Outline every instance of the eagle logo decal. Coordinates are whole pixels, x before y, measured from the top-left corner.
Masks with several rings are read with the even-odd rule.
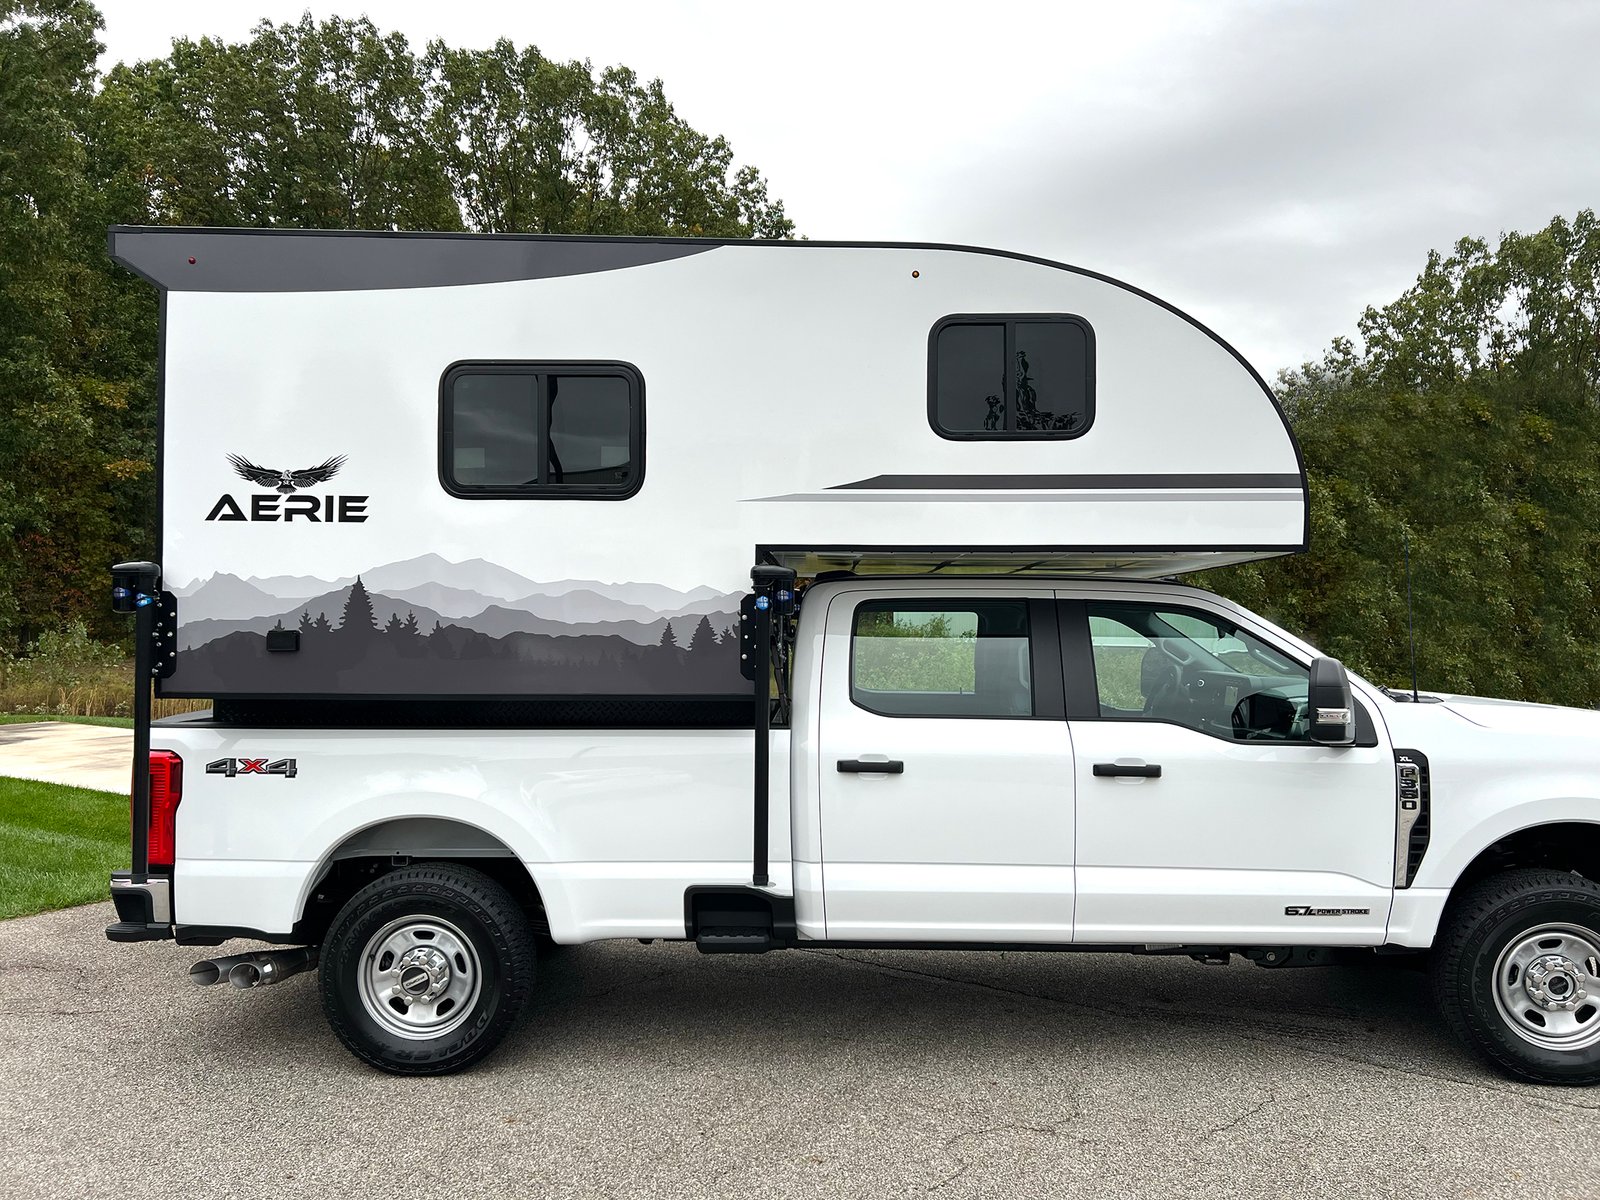
[[[343,455],[334,456],[317,466],[296,470],[283,470],[261,467],[236,454],[229,454],[228,460],[239,476],[257,485],[274,488],[280,493],[286,495],[293,493],[299,489],[326,482],[338,473],[347,460]]]

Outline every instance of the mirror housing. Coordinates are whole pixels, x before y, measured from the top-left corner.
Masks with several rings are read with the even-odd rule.
[[[1356,733],[1355,701],[1345,668],[1338,660],[1319,656],[1310,665],[1308,703],[1310,721],[1308,735],[1311,741],[1328,746],[1348,746],[1354,744]]]

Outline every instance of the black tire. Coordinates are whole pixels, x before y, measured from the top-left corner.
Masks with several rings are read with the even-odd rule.
[[[1478,882],[1450,904],[1432,958],[1433,993],[1450,1028],[1466,1045],[1509,1074],[1531,1082],[1581,1086],[1600,1082],[1600,979],[1595,978],[1595,956],[1581,949],[1600,950],[1600,885],[1580,876],[1555,870],[1526,868],[1507,871]],[[1546,1009],[1546,1004],[1557,999],[1576,1008]],[[1576,965],[1575,976],[1560,965],[1562,960]]]
[[[535,943],[522,909],[501,885],[479,871],[451,863],[431,863],[401,869],[382,876],[351,897],[334,920],[322,947],[320,981],[324,1010],[336,1036],[361,1060],[386,1072],[405,1075],[440,1075],[462,1070],[490,1053],[511,1029],[531,993],[535,970]]]

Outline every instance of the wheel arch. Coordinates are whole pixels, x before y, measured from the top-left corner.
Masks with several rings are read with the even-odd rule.
[[[530,864],[503,837],[477,823],[456,817],[406,815],[374,819],[350,831],[324,853],[307,876],[296,902],[296,932],[308,940],[317,940],[338,909],[367,882],[385,872],[416,861],[451,862],[481,870],[502,884],[523,904],[536,933],[549,934],[547,895]]]
[[[1448,886],[1452,899],[1482,879],[1501,871],[1524,867],[1537,867],[1573,872],[1600,883],[1600,820],[1552,819],[1519,827],[1492,840],[1467,861]]]

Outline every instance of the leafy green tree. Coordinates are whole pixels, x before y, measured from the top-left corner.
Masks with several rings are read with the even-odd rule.
[[[518,48],[504,38],[487,50],[455,50],[435,40],[422,59],[428,81],[432,142],[443,150],[449,179],[471,229],[502,232],[788,237],[794,228],[754,167],[733,168],[731,149],[725,139],[699,133],[677,116],[658,79],[644,84],[628,69],[614,66],[595,75],[588,62],[553,62],[533,47]]]
[[[113,526],[103,504],[81,504],[85,492],[106,486],[109,457],[94,435],[97,417],[117,397],[87,370],[76,293],[83,273],[74,239],[76,217],[86,192],[84,148],[79,133],[92,96],[99,16],[90,4],[65,0],[0,0],[0,547],[0,631],[14,647],[29,643],[42,630],[89,612],[89,595],[103,595],[105,558],[93,572],[83,562],[109,544]]]
[[[1282,376],[1279,387],[1305,455],[1311,484],[1312,553],[1206,575],[1199,580],[1267,613],[1379,682],[1410,682],[1402,550],[1409,537],[1414,581],[1419,676],[1424,687],[1591,706],[1600,702],[1600,226],[1592,210],[1529,235],[1506,233],[1496,246],[1466,238],[1449,255],[1431,254],[1416,283],[1392,304],[1366,310],[1359,323],[1360,344],[1337,340],[1323,360]]]
[[[460,229],[460,215],[443,172],[440,150],[426,139],[424,79],[403,35],[381,35],[368,19],[314,21],[308,13],[297,23],[261,23],[247,43],[175,39],[170,57],[111,70],[97,107],[119,115],[141,153],[131,161],[144,175],[146,220],[157,223],[387,229],[414,228]]]

